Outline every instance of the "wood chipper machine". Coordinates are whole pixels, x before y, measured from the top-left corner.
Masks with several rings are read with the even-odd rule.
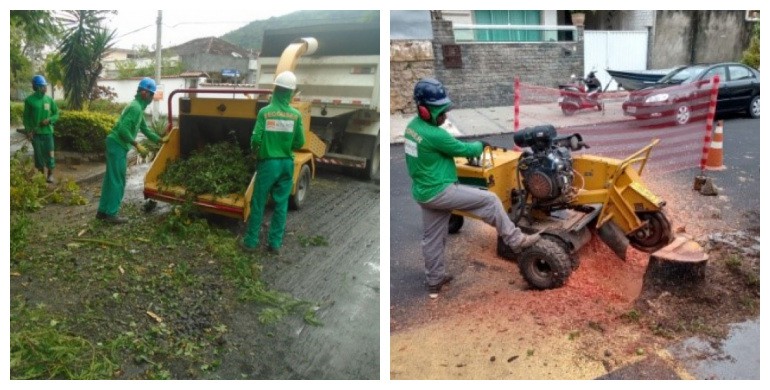
[[[194,151],[208,144],[235,140],[242,150],[248,150],[258,111],[268,104],[272,89],[178,89],[168,95],[168,117],[173,118],[172,99],[179,93],[178,125],[174,128],[170,120],[168,127],[170,138],[160,149],[145,177],[144,198],[173,203],[186,203],[186,188],[179,186],[163,186],[158,179],[170,162],[187,157]],[[327,147],[310,129],[310,103],[295,101],[291,105],[301,112],[306,142],[300,150],[294,152],[294,180],[289,205],[291,209],[299,209],[304,203],[311,180],[315,173],[315,159],[323,157]],[[201,211],[240,219],[246,221],[250,214],[250,204],[256,173],[245,191],[224,196],[199,195],[192,201]],[[312,54],[318,45],[313,38],[308,38],[287,46],[278,65],[277,74],[285,70],[293,70],[299,57],[304,54]]]
[[[591,229],[597,231],[599,236],[620,258],[625,259],[628,243],[637,249],[673,261],[701,260],[705,257],[700,246],[682,237],[675,238],[669,221],[664,212],[665,201],[654,194],[642,183],[640,177],[652,149],[660,140],[654,140],[642,149],[622,160],[589,155],[572,156],[572,152],[588,148],[579,133],[559,137],[553,125],[527,128],[514,133],[514,143],[521,151],[493,147],[487,148],[478,159],[455,158],[459,181],[464,184],[486,189],[496,194],[514,223],[527,233],[541,232],[541,241],[517,254],[498,238],[497,251],[499,256],[517,261],[522,275],[531,286],[538,289],[550,289],[563,285],[579,264],[578,251],[591,239]],[[449,233],[458,233],[466,217],[478,218],[466,212],[455,211],[450,219]]]

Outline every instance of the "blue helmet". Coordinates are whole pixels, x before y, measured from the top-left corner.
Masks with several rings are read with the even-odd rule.
[[[32,83],[33,87],[46,86],[47,86],[47,83],[45,79],[42,75],[35,75],[32,79]]]
[[[415,101],[418,105],[433,106],[441,106],[453,103],[452,102],[447,95],[444,87],[441,82],[433,78],[423,78],[416,83],[414,90],[414,94],[413,96]]]
[[[156,87],[157,89],[156,83],[152,78],[146,77],[141,80],[139,84],[138,89],[148,91],[154,94],[156,91]]]

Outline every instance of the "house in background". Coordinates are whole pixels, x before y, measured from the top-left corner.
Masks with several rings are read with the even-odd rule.
[[[163,103],[159,108],[160,115],[166,115],[167,105],[165,99],[170,92],[176,89],[195,88],[210,85],[254,84],[257,79],[257,61],[253,52],[215,37],[206,37],[192,40],[179,45],[163,49],[163,63],[178,67],[178,73],[170,75],[166,72],[158,82],[158,88],[160,92],[156,93],[156,98]],[[128,77],[121,77],[119,69],[122,67],[154,69],[146,76],[154,77],[155,52],[146,52],[141,55],[137,50],[112,49],[103,60],[104,70],[98,84],[112,88],[118,94],[116,101],[122,103],[130,102],[136,94],[136,87],[142,76]],[[172,102],[172,109],[177,113],[177,102]]]

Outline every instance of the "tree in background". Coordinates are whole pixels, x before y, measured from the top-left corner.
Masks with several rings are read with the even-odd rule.
[[[51,91],[51,95],[55,100],[55,88],[62,86],[63,78],[63,70],[61,60],[59,53],[49,53],[46,57],[44,66],[45,72],[45,76],[47,80],[50,85],[49,90]]]
[[[743,53],[743,57],[742,61],[743,63],[756,69],[760,69],[760,23],[756,22],[752,36],[750,41],[749,48]]]
[[[61,31],[60,26],[52,11],[35,10],[31,11],[11,10],[10,15],[10,84],[12,90],[31,91],[30,79],[38,71],[34,68],[42,62],[42,52],[46,45],[54,45]]]
[[[103,68],[101,59],[107,51],[113,47],[115,38],[115,30],[108,30],[104,26],[107,16],[116,12],[115,11],[93,10],[79,10],[75,11],[64,11],[60,19],[65,29],[64,37],[59,47],[64,75],[64,88],[70,109],[81,110],[90,97],[92,91],[96,85],[99,76]]]

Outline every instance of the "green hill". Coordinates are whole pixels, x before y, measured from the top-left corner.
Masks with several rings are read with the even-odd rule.
[[[379,20],[379,10],[302,10],[285,15],[262,20],[254,21],[243,27],[223,35],[219,38],[246,49],[262,50],[262,46],[263,34],[266,29],[301,27],[313,25],[324,25],[332,23],[363,23],[377,21]]]

